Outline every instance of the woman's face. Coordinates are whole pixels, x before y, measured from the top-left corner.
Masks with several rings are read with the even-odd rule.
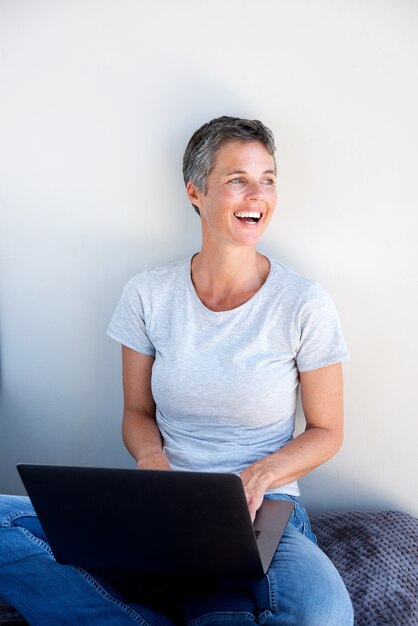
[[[273,158],[261,142],[246,142],[232,141],[223,145],[216,154],[214,165],[207,179],[207,190],[205,194],[189,182],[187,188],[189,199],[199,208],[204,236],[220,241],[225,241],[238,245],[255,245],[263,234],[272,216],[276,203],[276,178]]]

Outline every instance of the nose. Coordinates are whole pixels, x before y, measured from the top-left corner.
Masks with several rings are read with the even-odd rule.
[[[248,200],[258,200],[263,196],[264,192],[263,186],[257,181],[252,181],[248,186],[246,191],[247,191],[246,195]]]

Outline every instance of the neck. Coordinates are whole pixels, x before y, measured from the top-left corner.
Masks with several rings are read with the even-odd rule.
[[[236,308],[251,298],[260,288],[267,278],[269,271],[269,262],[252,247],[232,247],[228,249],[217,250],[216,255],[204,248],[192,259],[192,280],[197,294],[207,308],[217,311]]]

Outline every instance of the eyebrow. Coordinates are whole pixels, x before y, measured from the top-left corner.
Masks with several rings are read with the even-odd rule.
[[[248,172],[244,170],[234,170],[227,172],[225,175],[227,176],[235,174],[247,174]],[[272,169],[268,169],[263,172],[263,174],[272,174],[276,175],[276,172]]]

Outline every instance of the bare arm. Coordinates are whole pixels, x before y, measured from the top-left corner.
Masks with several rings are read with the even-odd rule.
[[[302,404],[306,420],[306,431],[278,451],[265,457],[246,468],[241,474],[252,519],[261,505],[264,494],[268,488],[280,486],[296,480],[334,456],[341,446],[343,439],[343,397],[342,368],[340,363],[310,371],[300,373],[300,384]]]
[[[170,465],[162,448],[162,438],[156,422],[155,413],[155,404],[151,390],[151,374],[154,358],[137,352],[122,345],[124,408],[122,427],[123,440],[128,450],[137,462],[138,468],[143,469],[170,469]]]

